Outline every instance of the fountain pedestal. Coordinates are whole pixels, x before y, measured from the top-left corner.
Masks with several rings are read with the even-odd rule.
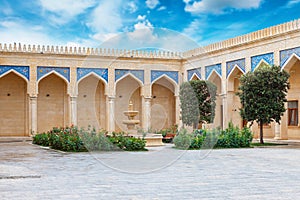
[[[124,124],[127,126],[128,132],[131,136],[142,138],[143,136],[146,141],[146,146],[161,146],[163,145],[162,140],[162,135],[160,134],[147,133],[146,136],[141,135],[143,134],[138,134],[137,130],[134,127],[140,123],[140,120],[137,120],[133,118],[140,112],[133,110],[133,103],[130,101],[129,103],[128,110],[123,112],[125,116],[129,119],[123,120],[123,124]]]

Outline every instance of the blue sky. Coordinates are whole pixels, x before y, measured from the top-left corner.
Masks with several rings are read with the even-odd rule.
[[[133,49],[142,47],[147,48],[155,47],[164,49],[181,51],[223,40],[296,19],[300,18],[300,0],[175,0],[53,0],[0,0],[0,43],[40,44],[45,45],[60,45],[94,47],[102,46],[104,47]]]

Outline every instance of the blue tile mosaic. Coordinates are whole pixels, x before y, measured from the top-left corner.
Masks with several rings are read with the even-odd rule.
[[[283,66],[290,57],[294,54],[295,54],[300,57],[300,47],[295,47],[297,48],[288,49],[280,51],[280,66],[283,67]]]
[[[98,75],[98,76],[103,78],[106,82],[107,84],[108,80],[108,69],[102,68],[77,68],[77,81],[89,74],[92,73],[94,73]]]
[[[115,72],[115,81],[119,80],[121,78],[126,75],[130,73],[131,74],[138,79],[143,83],[144,83],[144,71],[142,70],[137,70],[121,69],[116,69]]]
[[[268,53],[266,54],[258,55],[251,57],[251,71],[255,71],[254,70],[262,60],[264,61],[271,66],[274,64],[274,54],[272,53]]]
[[[226,76],[228,77],[228,76],[234,68],[237,65],[245,74],[245,58],[241,59],[240,59],[232,61],[226,62],[226,72],[227,72]]]
[[[172,79],[178,84],[178,72],[176,71],[163,71],[155,70],[151,70],[151,83],[158,78],[164,75]]]
[[[14,66],[4,65],[0,65],[0,76],[11,70],[12,70],[23,76],[28,80],[30,79],[30,77],[29,66]]]
[[[38,80],[42,77],[54,71],[61,75],[69,81],[70,81],[70,69],[67,67],[50,67],[38,66],[37,69],[37,80]]]
[[[222,77],[222,73],[221,64],[217,64],[213,65],[207,66],[205,68],[205,75],[207,80],[208,78],[212,73],[214,71],[221,77]]]
[[[200,80],[201,78],[201,68],[197,68],[195,69],[187,70],[187,77],[189,82],[192,78],[195,73]]]

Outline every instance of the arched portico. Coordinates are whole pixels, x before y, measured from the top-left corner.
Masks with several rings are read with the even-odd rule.
[[[151,128],[154,130],[159,130],[165,128],[171,127],[171,126],[175,125],[176,121],[176,99],[175,94],[177,93],[176,91],[176,87],[175,83],[171,79],[166,76],[162,76],[154,81],[151,88],[152,92],[151,111]]]
[[[213,71],[208,78],[208,80],[216,85],[217,89],[216,95],[217,93],[216,100],[215,116],[214,120],[213,125],[214,128],[219,127],[221,127],[222,129],[223,123],[223,107],[221,95],[222,91],[222,81],[220,75],[214,71]]]
[[[44,132],[49,130],[53,128],[53,127],[57,127],[69,125],[69,96],[67,93],[68,82],[53,72],[48,74],[40,79],[38,83],[37,114],[37,132]]]
[[[77,123],[78,127],[86,128],[89,126],[95,127],[97,129],[106,129],[106,96],[105,94],[106,82],[98,76],[93,73],[91,73],[78,81],[78,85],[77,110]]]
[[[114,113],[115,119],[115,130],[118,131],[126,131],[127,129],[126,125],[123,124],[123,120],[127,119],[123,112],[128,110],[128,107],[130,100],[133,104],[133,109],[140,112],[135,117],[134,119],[140,120],[140,124],[137,126],[141,127],[143,123],[142,120],[142,99],[141,94],[142,96],[142,91],[143,83],[138,79],[130,73],[128,73],[128,74],[117,80],[115,84],[115,90],[116,94],[115,103],[115,115]]]
[[[235,125],[241,128],[243,127],[244,123],[240,115],[240,110],[239,110],[241,107],[240,98],[235,94],[238,92],[238,88],[240,83],[239,79],[243,73],[243,71],[236,65],[229,75],[227,81],[227,113],[229,121],[232,121],[234,125]]]
[[[290,75],[289,81],[290,83],[290,89],[288,90],[287,97],[288,103],[287,101],[286,107],[287,109],[281,121],[281,134],[280,138],[283,139],[299,139],[300,137],[299,117],[300,87],[300,58],[295,54],[293,54],[287,61],[283,67],[282,68],[282,69],[287,71]]]
[[[22,76],[14,71],[11,71],[2,75],[0,78],[0,136],[29,136],[28,127],[28,105],[27,84],[27,80]]]

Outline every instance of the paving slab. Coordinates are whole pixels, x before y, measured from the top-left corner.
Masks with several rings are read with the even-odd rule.
[[[12,142],[8,143],[0,143],[0,199],[137,199],[252,199],[297,199],[300,195],[300,148],[257,148],[235,149],[201,150],[186,151],[173,149],[171,145],[155,148],[150,148],[148,152],[97,152],[75,153],[65,153],[33,145],[29,142]]]

